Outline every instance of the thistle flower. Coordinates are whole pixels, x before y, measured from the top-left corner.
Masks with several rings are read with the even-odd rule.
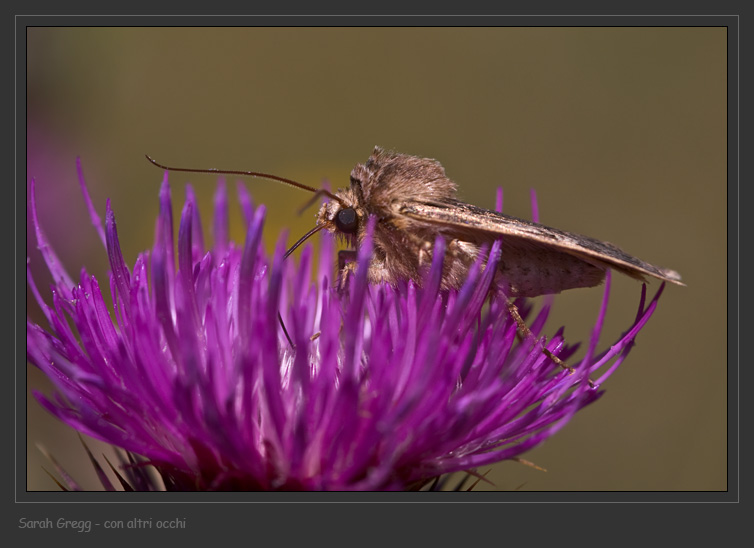
[[[120,250],[114,214],[108,199],[104,228],[95,212],[81,174],[81,188],[92,219],[108,254],[111,314],[97,279],[82,269],[77,283],[65,272],[45,237],[35,205],[35,182],[31,182],[31,212],[39,248],[53,278],[51,306],[44,301],[27,268],[27,281],[50,326],[46,329],[27,320],[27,358],[56,385],[53,397],[33,393],[47,410],[76,430],[129,451],[130,489],[154,488],[132,473],[151,464],[171,490],[391,490],[425,488],[433,478],[515,458],[555,434],[579,410],[601,396],[600,386],[626,357],[635,337],[654,311],[662,288],[645,308],[645,287],[634,324],[607,351],[596,352],[610,288],[609,272],[602,305],[585,355],[569,373],[544,355],[543,346],[566,361],[574,355],[577,345],[566,346],[560,329],[547,343],[541,334],[552,303],[550,298],[528,324],[539,341],[517,340],[517,328],[504,303],[487,300],[493,269],[476,264],[460,292],[439,291],[443,240],[421,288],[410,281],[398,287],[367,284],[365,274],[371,251],[370,240],[358,250],[359,265],[346,293],[333,289],[334,243],[325,234],[317,266],[310,247],[305,247],[298,263],[285,259],[282,239],[270,259],[261,245],[265,207],[254,207],[242,185],[238,197],[248,229],[243,247],[228,240],[228,202],[224,182],[216,189],[212,248],[205,250],[196,198],[189,186],[181,217],[175,254],[170,192],[166,173],[160,192],[153,250],[140,254],[130,270]],[[295,347],[288,343],[277,320],[279,312]],[[522,300],[518,305],[526,315],[531,307]],[[494,264],[499,243],[489,251]]]

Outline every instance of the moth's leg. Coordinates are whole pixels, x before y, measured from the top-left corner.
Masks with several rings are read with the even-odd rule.
[[[339,271],[344,269],[349,263],[355,263],[357,260],[357,251],[351,249],[349,250],[340,250],[338,253],[338,265]]]
[[[338,256],[339,280],[338,286],[339,290],[346,290],[348,278],[355,273],[357,266],[357,252],[353,250],[340,250]],[[384,262],[378,259],[373,257],[368,268],[368,277],[369,283],[375,283],[384,282],[393,283],[393,275],[389,269],[384,266]]]
[[[347,282],[350,276],[354,273],[357,266],[357,252],[353,250],[340,250],[338,253],[338,277],[337,288],[340,293],[344,293],[347,286]],[[310,337],[310,341],[314,341],[320,337],[321,332],[318,332],[311,336]]]
[[[434,242],[423,238],[413,233],[407,231],[403,233],[405,237],[411,240],[416,247],[419,258],[419,264],[431,263],[431,252],[434,246]],[[455,258],[459,255],[461,251],[457,245],[457,240],[451,240],[446,247],[445,252],[446,256],[449,255]]]
[[[421,237],[416,234],[409,231],[409,230],[402,231],[402,237],[410,241],[413,246],[412,252],[414,252],[418,257],[418,263],[420,266],[426,263],[431,263],[431,255],[430,253],[433,247],[434,242]],[[376,271],[382,270],[378,264],[376,267]],[[374,277],[381,277],[378,273]]]
[[[460,240],[452,239],[446,242],[444,256],[445,260],[451,259],[451,262],[460,261],[467,267],[476,259],[476,254],[463,246]],[[434,241],[428,240],[407,231],[403,235],[411,240],[416,247],[420,266],[431,265],[432,261],[432,254],[434,246]]]
[[[520,314],[518,309],[512,301],[506,298],[505,300],[509,313],[516,323],[523,338],[530,338],[536,340],[535,336],[528,327]],[[574,374],[574,369],[568,365],[546,348],[544,346],[542,350],[545,355],[560,367],[566,370],[570,374]],[[589,386],[593,388],[594,384],[592,380],[588,379]]]
[[[338,291],[345,291],[349,277],[354,273],[357,266],[357,252],[354,250],[340,250],[338,253],[338,271],[339,275],[338,284]]]

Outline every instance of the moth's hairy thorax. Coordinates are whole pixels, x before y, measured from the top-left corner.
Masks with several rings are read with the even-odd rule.
[[[409,200],[432,202],[437,201],[442,202],[456,197],[457,185],[447,177],[441,164],[436,160],[416,157],[398,153],[384,151],[378,148],[372,154],[365,164],[357,164],[351,172],[351,185],[360,187],[364,203],[384,213],[391,207]]]

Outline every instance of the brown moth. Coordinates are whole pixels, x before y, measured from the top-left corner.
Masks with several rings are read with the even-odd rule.
[[[442,289],[459,289],[483,245],[490,246],[497,238],[502,240],[501,254],[494,282],[496,290],[507,297],[528,297],[557,293],[566,289],[595,286],[602,282],[608,267],[640,279],[646,275],[682,285],[680,275],[675,271],[654,266],[628,254],[612,244],[488,210],[458,201],[456,184],[447,177],[441,164],[435,160],[386,151],[376,146],[367,163],[355,165],[350,177],[350,188],[337,190],[334,200],[322,205],[317,215],[317,226],[345,238],[352,247],[358,247],[364,238],[368,216],[373,215],[378,219],[373,236],[374,251],[368,274],[369,281],[395,283],[405,278],[421,282],[423,270],[431,263],[432,249],[437,234],[446,239],[446,256],[443,264]],[[355,267],[355,262],[340,265],[344,274]]]
[[[165,166],[146,156],[155,165],[165,170],[233,174],[271,179],[315,193],[313,201],[322,194],[332,199],[323,204],[317,213],[317,225],[288,250],[286,257],[314,233],[324,229],[344,239],[356,250],[365,238],[368,217],[375,216],[377,220],[373,235],[373,256],[367,275],[371,283],[385,282],[393,284],[403,279],[421,283],[423,272],[431,263],[435,239],[439,234],[447,241],[441,284],[442,289],[459,289],[483,246],[489,247],[495,240],[502,239],[501,254],[494,281],[494,290],[508,298],[555,294],[567,289],[596,286],[601,283],[609,267],[638,279],[649,276],[684,286],[677,271],[651,265],[606,242],[481,208],[458,200],[456,184],[447,177],[441,164],[436,160],[388,151],[376,146],[367,162],[354,166],[350,176],[350,187],[331,192],[311,187],[279,176],[249,171],[179,168]],[[355,268],[355,250],[339,252],[341,283]]]

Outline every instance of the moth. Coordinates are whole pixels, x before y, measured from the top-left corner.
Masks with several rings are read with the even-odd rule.
[[[377,220],[373,235],[373,255],[367,275],[370,283],[386,282],[394,285],[403,280],[411,280],[421,285],[423,274],[432,262],[433,248],[437,236],[442,236],[446,242],[441,285],[444,290],[460,288],[483,247],[489,248],[495,240],[503,240],[492,289],[508,299],[558,293],[573,288],[597,286],[603,280],[608,267],[641,280],[647,276],[684,286],[677,271],[655,266],[630,255],[612,244],[464,203],[457,198],[457,185],[447,177],[443,166],[436,160],[388,151],[376,146],[367,161],[354,167],[350,175],[350,186],[332,193],[277,176],[248,171],[176,168],[164,166],[147,157],[154,165],[167,170],[234,174],[273,179],[314,193],[311,203],[323,195],[330,198],[318,210],[316,226],[289,249],[286,257],[312,235],[324,229],[344,239],[353,249],[340,252],[339,261],[340,279],[344,280],[356,268],[355,251],[365,239],[368,217],[375,216]]]

